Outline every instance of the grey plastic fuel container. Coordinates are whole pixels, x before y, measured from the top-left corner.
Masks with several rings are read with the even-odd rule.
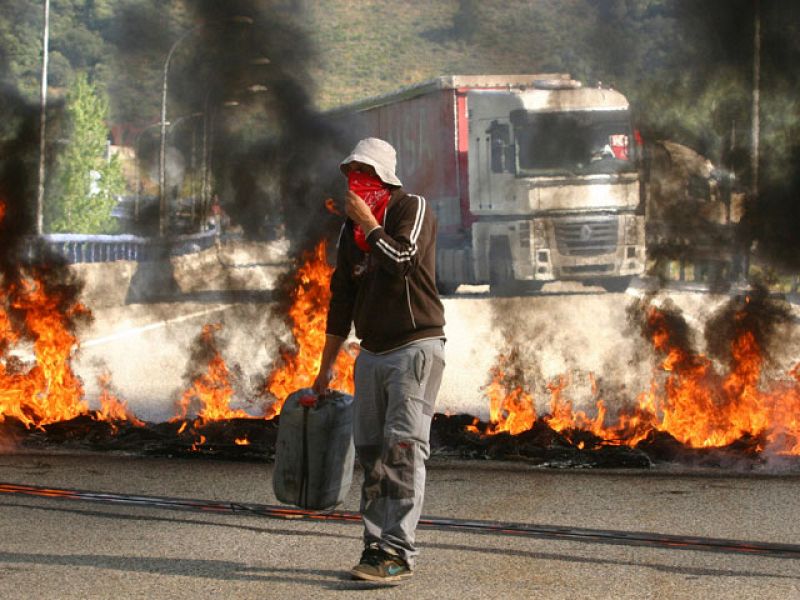
[[[286,400],[280,413],[273,479],[274,492],[279,501],[308,509],[327,509],[342,503],[349,490],[352,480],[355,452],[353,440],[353,396],[334,391],[318,396],[308,387],[292,393]]]

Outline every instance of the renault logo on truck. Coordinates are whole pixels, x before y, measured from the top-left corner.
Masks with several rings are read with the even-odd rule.
[[[592,229],[588,224],[584,224],[580,230],[580,240],[583,242],[589,241],[592,236]]]

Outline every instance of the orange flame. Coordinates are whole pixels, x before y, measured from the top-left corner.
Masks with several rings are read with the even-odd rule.
[[[491,381],[483,388],[484,394],[488,397],[490,405],[490,425],[488,433],[493,434],[506,431],[514,435],[530,429],[536,419],[536,414],[533,399],[530,393],[521,386],[515,385],[514,381],[519,379],[517,368],[517,354],[512,352],[509,356],[501,354],[498,359],[498,363],[491,371]]]
[[[237,445],[250,445],[250,443],[247,437],[246,436],[242,438],[236,438],[233,442]]]
[[[338,216],[342,216],[342,214],[337,207],[334,200],[331,198],[327,198],[325,201],[325,208],[331,213]]]
[[[100,410],[94,413],[94,418],[99,421],[105,421],[110,423],[113,430],[117,431],[117,424],[121,421],[130,421],[134,426],[143,427],[145,424],[134,415],[129,409],[126,402],[119,399],[111,390],[111,378],[110,373],[106,372],[99,375],[97,379],[101,389],[100,402],[101,406]]]
[[[547,386],[551,394],[550,411],[543,419],[551,428],[568,436],[573,431],[591,432],[606,444],[623,444],[635,446],[652,432],[666,432],[685,445],[696,448],[726,446],[744,437],[765,438],[765,448],[780,454],[800,455],[800,363],[790,372],[791,380],[778,382],[765,389],[762,383],[763,355],[755,336],[751,331],[741,330],[731,344],[731,360],[725,376],[718,374],[712,361],[703,355],[693,354],[674,342],[663,312],[651,307],[647,315],[654,350],[663,356],[658,366],[664,376],[662,385],[655,376],[649,390],[640,394],[636,407],[620,411],[615,424],[606,425],[607,409],[604,399],[595,399],[596,417],[590,418],[582,411],[573,411],[571,400],[562,397],[569,383],[567,377],[559,377]],[[534,401],[517,375],[513,380],[503,379],[508,357],[501,355],[492,371],[493,381],[485,388],[490,404],[491,423],[487,435],[509,430],[513,435],[529,429],[535,420]],[[475,423],[466,429],[473,432],[478,431]],[[744,317],[738,313],[734,318],[739,322]],[[525,422],[525,427],[508,425]]]
[[[70,329],[75,318],[90,313],[82,304],[70,301],[59,288],[46,292],[44,281],[35,274],[9,286],[0,292],[0,333],[3,337],[0,345],[0,423],[8,417],[15,417],[28,426],[40,427],[50,423],[71,419],[89,412],[88,406],[83,400],[83,384],[71,368],[71,357],[78,344],[77,339]],[[21,341],[32,341],[32,365],[8,355],[8,349]],[[21,315],[21,319],[14,321],[9,317],[9,309]]]
[[[223,328],[221,323],[205,324],[200,335],[200,342],[204,348],[209,350],[211,355],[205,372],[195,377],[190,386],[183,394],[179,402],[178,412],[171,422],[186,418],[191,407],[199,405],[195,426],[201,426],[208,422],[236,418],[251,418],[244,410],[231,410],[230,405],[234,392],[230,379],[230,374],[227,366],[216,346],[215,333]]]
[[[331,294],[329,286],[333,269],[328,263],[326,256],[326,241],[321,241],[313,251],[304,255],[302,264],[295,275],[295,286],[292,293],[292,304],[288,314],[295,343],[295,348],[281,348],[281,357],[266,380],[266,391],[276,399],[267,409],[266,419],[271,418],[278,414],[287,396],[297,390],[311,386],[319,370],[321,356],[326,337],[326,319]],[[354,389],[353,378],[355,343],[339,353],[335,365],[335,377],[331,384],[332,388],[352,394]]]

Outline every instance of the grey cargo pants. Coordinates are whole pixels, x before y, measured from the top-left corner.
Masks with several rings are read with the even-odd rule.
[[[397,554],[413,568],[418,552],[414,544],[416,527],[422,510],[426,474],[425,463],[430,454],[429,438],[431,421],[444,367],[444,339],[430,339],[416,342],[385,354],[375,354],[362,350],[355,363],[355,396],[354,439],[357,455],[364,472],[361,500],[361,512],[364,525],[364,543]]]

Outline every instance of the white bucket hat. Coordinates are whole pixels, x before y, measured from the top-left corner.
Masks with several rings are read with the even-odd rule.
[[[340,170],[344,171],[344,166],[352,162],[357,161],[372,166],[380,179],[387,184],[397,186],[403,185],[395,173],[396,163],[396,152],[392,145],[382,139],[371,137],[363,139],[357,143],[351,154],[340,163]]]

